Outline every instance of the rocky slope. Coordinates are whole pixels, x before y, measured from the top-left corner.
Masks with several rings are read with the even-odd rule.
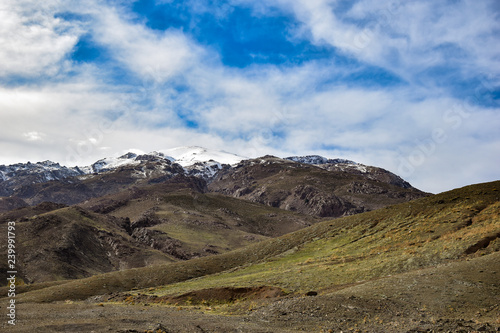
[[[169,182],[131,188],[121,192],[87,200],[79,205],[69,206],[47,202],[0,214],[0,230],[6,231],[7,221],[16,221],[17,266],[19,280],[28,283],[87,277],[95,274],[219,254],[263,240],[297,230],[316,223],[318,219],[216,194],[203,194],[197,186],[198,178],[179,176]],[[7,244],[1,244],[0,253],[5,253]],[[5,273],[8,269],[0,263],[1,272]],[[5,276],[0,275],[1,280],[6,281]]]
[[[205,182],[210,184],[207,191],[220,193],[284,209],[322,217],[335,217],[362,212],[426,195],[397,176],[383,169],[359,164],[355,162],[342,159],[329,159],[319,156],[299,156],[282,159],[269,156],[256,159],[249,159],[229,153],[208,150],[200,147],[182,147],[164,151],[145,154],[128,153],[118,157],[110,157],[102,159],[89,166],[68,168],[49,161],[32,164],[18,164],[10,166],[1,166],[0,193],[0,212],[37,204],[47,201],[71,205],[108,194],[117,193],[133,186],[141,186],[164,182],[186,182],[185,178],[192,177],[190,181],[197,184],[198,191],[206,191]]]
[[[284,209],[322,217],[336,217],[355,214],[429,195],[414,188],[399,177],[385,170],[379,168],[360,165],[353,162],[342,160],[329,160],[319,157],[292,158],[282,159],[272,156],[267,156],[260,158],[242,161],[238,165],[220,171],[209,184],[208,190]]]
[[[63,330],[68,332],[121,330],[125,332],[146,330],[182,332],[208,331],[234,332],[242,329],[246,332],[356,332],[430,332],[434,331],[471,332],[496,332],[500,330],[498,299],[500,288],[498,281],[500,245],[500,220],[499,181],[463,188],[366,213],[322,222],[287,235],[263,241],[238,250],[210,257],[107,274],[69,282],[19,287],[17,299],[27,320],[20,321],[19,331],[46,331]]]

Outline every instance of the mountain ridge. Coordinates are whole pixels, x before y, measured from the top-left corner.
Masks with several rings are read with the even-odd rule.
[[[302,213],[325,217],[336,217],[355,214],[428,195],[428,194],[414,188],[399,177],[381,168],[371,167],[350,163],[337,163],[313,164],[297,162],[268,155],[263,157],[243,161],[232,168],[221,170],[207,186],[210,191],[265,204],[287,210],[297,211]]]
[[[376,168],[342,160],[333,160],[320,157],[296,157],[296,161],[267,155],[256,159],[246,159],[223,152],[214,153],[199,147],[193,151],[188,147],[177,150],[177,160],[184,159],[184,166],[174,162],[175,158],[160,152],[148,154],[128,153],[115,158],[101,159],[83,174],[40,182],[32,181],[39,171],[53,172],[62,168],[59,164],[48,162],[18,168],[27,174],[13,189],[13,194],[0,199],[0,225],[8,221],[15,221],[26,236],[23,247],[29,251],[23,255],[27,282],[59,278],[75,278],[130,267],[139,267],[167,260],[185,260],[224,252],[267,237],[276,237],[311,225],[325,218],[334,218],[361,213],[428,195],[411,187],[393,184],[390,178],[377,177]],[[49,234],[57,232],[68,241],[53,246]],[[39,273],[40,257],[52,264],[46,270],[49,274]],[[214,165],[209,180],[199,169]],[[219,156],[224,161],[234,164],[221,164],[213,159]],[[83,263],[78,269],[66,261]],[[93,260],[97,260],[96,269],[92,269]],[[150,259],[140,260],[141,255]],[[398,177],[384,170],[386,174]],[[89,252],[83,251],[87,245]]]
[[[8,212],[0,213],[0,228],[6,232],[7,220],[16,223],[17,300],[31,321],[19,322],[24,331],[145,331],[144,314],[183,310],[183,319],[169,324],[169,330],[190,332],[198,330],[232,332],[236,329],[220,329],[220,324],[241,328],[245,321],[257,325],[250,332],[261,332],[262,318],[269,326],[267,332],[317,331],[319,326],[324,331],[422,332],[426,329],[439,327],[444,331],[489,331],[498,327],[498,280],[496,274],[500,248],[499,181],[473,185],[432,196],[412,187],[399,177],[385,170],[348,161],[309,156],[284,159],[268,155],[224,165],[212,160],[214,175],[207,179],[159,154],[123,154],[121,161],[104,161],[99,167],[114,166],[105,171],[22,186],[15,190],[24,200],[14,196],[0,198],[0,209],[5,206]],[[75,320],[75,311],[85,306],[94,317]],[[60,316],[57,325],[46,316],[49,308]],[[7,266],[0,263],[0,277],[6,282]],[[0,253],[7,254],[7,244],[0,243]],[[109,315],[106,321],[96,318],[101,312]],[[6,295],[8,287],[0,287],[0,295]],[[206,166],[198,160],[193,165],[202,168]],[[48,161],[41,166],[58,168]]]
[[[101,159],[90,165],[70,168],[51,161],[0,166],[0,212],[48,201],[71,205],[90,198],[123,190],[128,186],[139,186],[166,181],[172,178],[195,177],[209,184],[218,192],[217,185],[224,183],[221,175],[235,172],[260,163],[269,163],[271,159],[283,167],[291,165],[304,170],[310,167],[317,167],[326,171],[332,176],[344,174],[365,184],[365,180],[392,184],[403,189],[408,189],[417,192],[411,185],[396,175],[384,169],[367,166],[344,159],[330,159],[315,155],[281,158],[268,156],[252,159],[221,151],[215,151],[195,146],[181,147],[144,154],[130,152],[117,157],[109,157]],[[374,189],[372,185],[352,184],[353,192],[395,191],[401,191],[395,188],[391,190],[383,189]],[[308,186],[307,193],[297,193],[301,200],[309,201],[317,191]],[[239,185],[239,192],[252,192],[252,185],[245,182]],[[270,205],[276,205],[273,200],[259,200]],[[328,197],[326,201],[339,202],[336,198]],[[335,213],[322,212],[319,214],[330,215]],[[350,209],[348,204],[344,209]],[[353,206],[360,206],[357,202]]]
[[[60,165],[59,163],[48,160],[34,163],[29,162],[25,163],[19,163],[8,165],[0,165],[0,181],[5,181],[10,179],[16,177],[15,172],[20,171],[25,171],[30,174],[35,174],[40,173],[45,175],[44,181],[56,180],[69,177],[111,171],[122,166],[139,164],[141,160],[153,159],[162,160],[168,160],[174,163],[180,164],[183,168],[189,168],[201,163],[202,164],[210,162],[214,165],[218,165],[218,170],[223,165],[236,165],[242,161],[252,159],[252,158],[241,156],[223,151],[211,150],[198,146],[185,146],[150,152],[151,153],[135,153],[130,151],[118,157],[105,157],[87,166],[77,166],[69,167]],[[328,158],[318,155],[299,155],[282,158],[284,159],[300,163],[315,165],[332,164],[342,164],[354,166],[359,170],[363,171],[366,166],[362,164],[349,160],[340,158]]]

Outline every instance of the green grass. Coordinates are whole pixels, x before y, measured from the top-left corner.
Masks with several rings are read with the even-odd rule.
[[[162,224],[154,227],[151,229],[163,231],[170,237],[174,238],[181,241],[186,245],[184,248],[191,251],[196,251],[207,245],[215,245],[219,248],[224,249],[233,249],[244,246],[266,239],[267,237],[252,234],[237,230],[233,230],[225,229],[215,230],[212,228],[205,228],[202,226],[193,226],[176,223],[174,224]],[[244,236],[251,236],[252,241],[247,240]]]
[[[492,188],[490,193],[480,193],[475,198],[449,199],[450,204],[433,204],[434,197],[336,221],[329,230],[318,239],[307,242],[281,255],[236,271],[219,274],[166,286],[155,291],[160,295],[182,293],[196,289],[226,286],[252,286],[267,285],[278,286],[290,292],[299,294],[312,290],[323,290],[334,289],[340,286],[409,271],[463,257],[467,249],[489,235],[500,234],[500,203],[485,195],[495,193]],[[498,238],[486,249],[478,252],[484,254],[500,249]],[[338,226],[348,220],[352,225]]]
[[[131,289],[156,287],[153,293],[161,295],[184,293],[189,291],[214,287],[235,286],[259,286],[264,285],[277,286],[292,294],[299,294],[312,290],[326,292],[364,281],[423,268],[471,256],[479,256],[500,250],[500,240],[494,237],[484,248],[478,248],[473,254],[465,254],[468,249],[493,235],[500,235],[500,206],[498,190],[500,181],[472,186],[362,214],[319,223],[299,231],[220,255],[165,265],[110,273],[20,295],[19,301],[47,301],[84,298],[94,295]]]

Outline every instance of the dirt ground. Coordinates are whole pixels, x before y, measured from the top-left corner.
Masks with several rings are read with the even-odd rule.
[[[121,305],[104,303],[76,303],[20,304],[17,310],[18,316],[17,326],[9,327],[4,319],[0,327],[2,332],[145,332],[193,333],[200,332],[228,333],[233,332],[374,332],[500,332],[500,323],[495,323],[486,317],[484,322],[480,320],[466,320],[458,318],[441,318],[418,307],[412,308],[403,302],[396,300],[371,300],[350,296],[329,295],[309,297],[288,297],[266,300],[242,315],[221,315],[211,314],[210,308],[132,305]]]
[[[196,311],[202,321],[207,317],[227,326],[212,330],[207,326],[197,324],[207,332],[226,332],[221,329],[227,327],[227,332],[357,332],[500,332],[500,254],[496,253],[492,255],[463,260],[356,284],[342,289],[326,291],[310,291],[309,296],[303,295],[287,296],[278,288],[264,286],[253,288],[217,288],[200,290],[176,296],[153,297],[141,294],[132,297],[128,294],[124,294],[132,304],[154,304],[155,301],[173,304],[190,304],[189,309]],[[220,312],[231,313],[231,316],[212,315],[211,307]],[[225,301],[230,304],[226,307],[216,305]],[[165,326],[175,333],[174,326]]]
[[[249,288],[216,288],[199,290],[180,295],[170,295],[151,297],[144,289],[109,295],[98,295],[81,302],[66,301],[49,303],[17,303],[17,324],[14,328],[7,324],[6,310],[7,298],[0,299],[0,312],[3,318],[0,324],[0,332],[117,332],[121,333],[146,332],[190,333],[203,332],[219,333],[240,332],[258,333],[309,332],[376,332],[385,333],[408,332],[500,332],[500,252],[489,255],[479,256],[400,274],[362,282],[340,289],[311,291],[306,295],[285,295],[279,288],[264,286]],[[154,302],[161,299],[168,302]]]

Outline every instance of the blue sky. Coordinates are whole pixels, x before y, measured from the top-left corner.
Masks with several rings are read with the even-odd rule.
[[[7,0],[0,5],[0,122],[4,125],[0,135],[0,164],[50,159],[68,165],[85,165],[105,156],[121,154],[130,149],[150,151],[188,145],[198,145],[254,157],[269,154],[280,156],[311,154],[345,158],[390,169],[423,190],[437,192],[473,183],[500,179],[500,63],[500,7],[497,1],[433,1],[427,0],[400,2],[365,0],[352,1],[318,0],[238,0],[216,1],[194,0],[61,1]]]

